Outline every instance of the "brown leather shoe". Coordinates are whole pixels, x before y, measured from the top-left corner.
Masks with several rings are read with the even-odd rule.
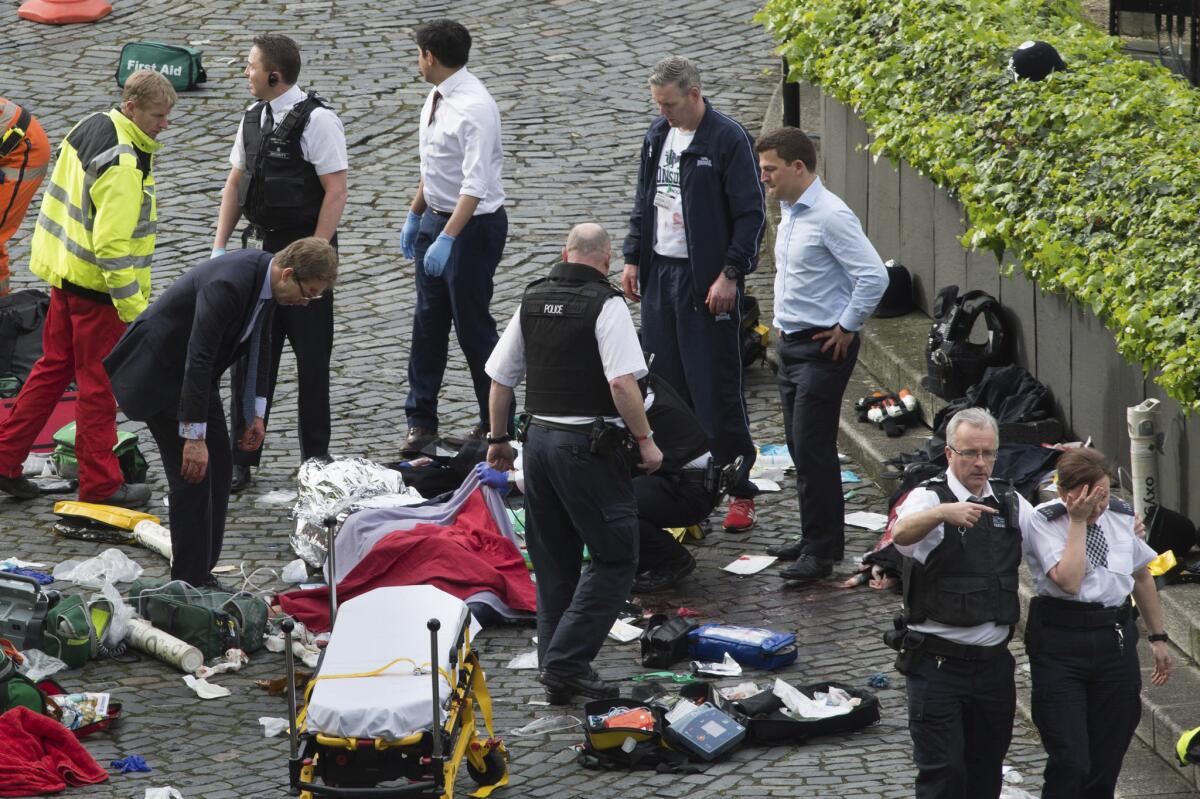
[[[417,451],[436,437],[436,433],[424,427],[418,426],[413,426],[408,429],[404,444],[404,451]]]

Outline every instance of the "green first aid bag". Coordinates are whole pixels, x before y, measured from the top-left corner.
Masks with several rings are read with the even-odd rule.
[[[146,620],[156,627],[196,647],[206,659],[221,657],[227,649],[236,648],[251,654],[262,648],[268,613],[267,602],[246,592],[233,594],[206,588],[191,587],[180,581],[167,582],[139,577],[130,588],[129,601]]]
[[[117,430],[117,443],[113,448],[126,483],[140,483],[145,482],[148,470],[148,464],[138,446],[140,438],[134,433]],[[59,476],[66,479],[76,479],[78,475],[78,463],[75,451],[76,428],[75,422],[71,422],[56,432],[53,437],[56,446],[51,456]]]
[[[206,82],[207,76],[201,62],[202,51],[186,46],[147,41],[129,43],[123,46],[116,74],[117,85],[123,88],[129,76],[140,69],[151,69],[165,76],[177,91],[186,91],[196,88],[197,84]]]
[[[70,668],[79,668],[97,653],[99,643],[89,608],[80,595],[66,595],[48,611],[43,636],[43,649],[46,653],[63,661]]]
[[[16,663],[0,648],[0,715],[17,706],[23,706],[40,714],[45,714],[47,709],[47,699],[44,693],[29,679],[17,671]]]

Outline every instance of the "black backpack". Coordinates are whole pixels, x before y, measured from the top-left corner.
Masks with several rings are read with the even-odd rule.
[[[741,308],[741,323],[740,336],[741,360],[743,369],[749,368],[752,364],[764,362],[769,340],[769,329],[760,322],[760,309],[758,301],[752,294],[746,293],[742,295]]]
[[[934,302],[934,318],[926,348],[927,376],[923,381],[926,388],[944,399],[952,400],[964,395],[967,389],[979,380],[987,367],[1011,363],[1010,342],[1012,337],[1000,303],[985,291],[973,290],[959,296],[958,286],[952,285],[940,290]],[[982,314],[987,328],[987,342],[973,344],[970,339],[976,321]]]
[[[0,396],[13,396],[24,382],[33,366],[42,354],[42,328],[48,309],[50,300],[48,295],[38,290],[26,289],[0,298],[0,381],[11,388],[6,391],[0,385]]]

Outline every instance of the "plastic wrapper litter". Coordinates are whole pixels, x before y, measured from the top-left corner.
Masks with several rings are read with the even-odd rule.
[[[324,463],[317,459],[309,459],[300,468],[298,476],[298,497],[293,513],[297,523],[291,537],[291,545],[296,554],[312,567],[319,568],[324,564],[327,554],[325,520],[331,516],[337,519],[335,534],[349,513],[367,505],[368,500],[396,495],[399,504],[411,504],[404,499],[404,483],[399,472],[361,458],[346,458]]]

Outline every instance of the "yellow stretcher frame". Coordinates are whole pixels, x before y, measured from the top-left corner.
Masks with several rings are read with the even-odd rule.
[[[303,712],[296,714],[294,661],[289,640],[285,649],[289,682],[290,740],[289,775],[292,789],[303,799],[342,797],[390,799],[394,797],[421,797],[431,799],[452,799],[460,765],[466,759],[470,775],[479,786],[470,796],[485,799],[497,788],[508,785],[507,749],[494,734],[491,698],[482,667],[470,644],[470,616],[456,633],[457,645],[446,670],[436,668],[438,619],[432,619],[426,624],[431,633],[431,662],[419,665],[408,659],[397,659],[373,671],[343,675],[317,675],[310,681],[305,694],[306,701],[318,680],[363,678],[382,673],[399,662],[409,662],[416,669],[429,668],[432,673],[434,718],[440,717],[437,675],[445,677],[452,690],[446,721],[439,729],[420,731],[399,740],[338,737],[307,729]],[[396,787],[378,787],[373,791],[358,784],[344,791],[323,781],[337,772],[339,756],[351,765],[366,752],[385,765],[407,766],[410,762],[429,775],[420,774],[416,782]],[[479,706],[488,738],[479,738],[475,706]],[[290,639],[291,622],[284,621],[285,636]],[[402,772],[389,780],[410,776]]]

